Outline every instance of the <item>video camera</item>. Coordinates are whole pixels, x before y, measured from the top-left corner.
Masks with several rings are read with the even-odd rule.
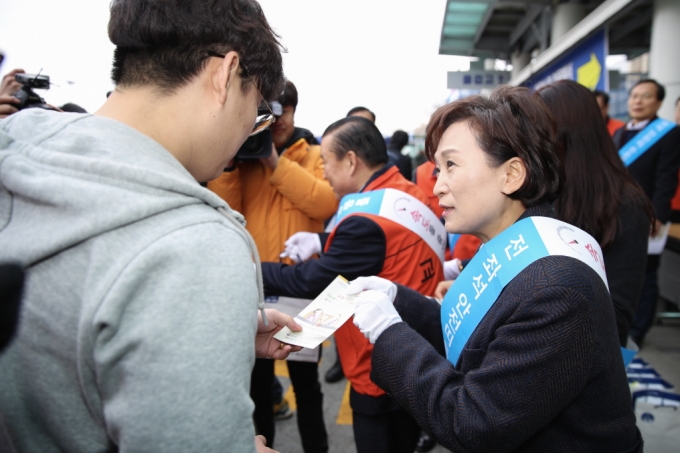
[[[263,131],[253,136],[248,137],[235,156],[236,159],[243,160],[265,158],[269,157],[272,152],[272,145],[273,139],[271,130],[268,128]],[[268,105],[275,116],[281,116],[283,112],[283,108],[279,102],[273,101]],[[258,115],[262,113],[268,113],[268,109],[262,111],[258,111]]]
[[[35,89],[49,89],[50,83],[49,75],[33,75],[21,73],[15,75],[15,80],[23,85],[22,87],[12,95],[21,101],[17,106],[17,110],[21,110],[27,108],[40,108],[48,110],[55,110],[54,108],[46,104],[44,99],[32,90]]]

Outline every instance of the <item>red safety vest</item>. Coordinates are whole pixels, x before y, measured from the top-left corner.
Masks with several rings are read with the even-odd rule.
[[[386,241],[386,253],[382,271],[378,276],[409,287],[425,295],[433,295],[438,283],[443,280],[443,264],[435,252],[418,234],[395,222],[373,214],[356,213],[347,216],[338,223],[354,215],[363,216],[372,220],[383,230]],[[374,396],[382,396],[385,392],[370,380],[372,345],[353,323],[352,317],[334,333],[344,373],[351,383],[354,390],[359,393]],[[416,198],[429,207],[430,202],[420,189],[401,175],[397,167],[392,167],[369,184],[363,191],[369,191],[388,188],[400,190]],[[332,243],[337,226],[329,236],[325,246],[327,251]]]

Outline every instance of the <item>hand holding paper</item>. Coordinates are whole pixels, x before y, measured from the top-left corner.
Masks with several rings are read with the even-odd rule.
[[[354,323],[369,340],[371,344],[375,343],[380,335],[390,326],[403,321],[394,307],[393,302],[388,295],[381,291],[373,290],[367,290],[358,294],[355,300],[355,306]]]
[[[292,331],[297,332],[301,331],[302,327],[296,323],[292,317],[273,309],[267,309],[266,314],[269,322],[266,327],[262,320],[260,312],[258,310],[258,328],[255,341],[256,351],[256,357],[263,358],[284,359],[288,356],[290,352],[297,351],[303,348],[297,346],[293,346],[283,343],[274,337],[284,326]]]
[[[388,298],[391,304],[395,299],[397,291],[396,285],[390,281],[376,276],[372,276],[370,277],[360,277],[350,282],[346,292],[349,295],[357,295],[363,291],[374,290],[383,292]]]

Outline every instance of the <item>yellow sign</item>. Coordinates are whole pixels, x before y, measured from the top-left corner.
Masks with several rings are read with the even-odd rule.
[[[602,72],[602,67],[595,54],[596,53],[591,53],[590,61],[577,68],[577,82],[591,90],[596,89]]]

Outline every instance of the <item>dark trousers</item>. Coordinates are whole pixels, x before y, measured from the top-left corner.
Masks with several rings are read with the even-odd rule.
[[[304,453],[326,453],[328,449],[328,440],[323,415],[323,396],[318,374],[318,363],[287,361],[290,378],[295,392],[297,408],[297,421]],[[265,436],[268,447],[273,448],[275,433],[273,407],[272,384],[274,377],[274,361],[270,359],[256,359],[256,363],[251,376],[251,397],[255,403],[254,420],[258,434]]]
[[[413,417],[399,406],[397,402],[389,396],[385,394],[378,397],[357,393],[352,386],[350,390],[350,405],[353,411],[353,428],[357,453],[413,453],[417,444],[420,435],[421,429]]]
[[[353,428],[357,453],[414,453],[421,431],[420,427],[410,415],[401,408],[387,413],[375,415],[366,415],[353,411]]]
[[[646,271],[641,295],[630,330],[630,336],[637,339],[642,340],[650,329],[655,319],[659,298],[658,275],[658,269],[660,265],[660,255],[648,255]]]

